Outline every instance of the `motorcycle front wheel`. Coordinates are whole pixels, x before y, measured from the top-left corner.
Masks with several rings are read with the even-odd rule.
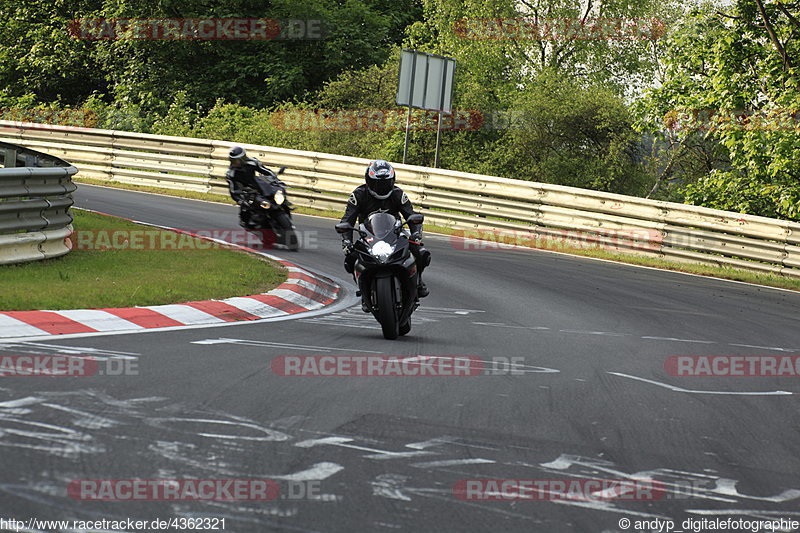
[[[377,314],[377,318],[381,326],[384,338],[391,340],[396,339],[399,335],[399,325],[397,303],[395,293],[393,286],[393,278],[389,277],[377,278],[375,282],[375,298],[374,303],[378,306]]]
[[[275,224],[276,228],[280,233],[282,237],[282,243],[291,251],[299,251],[299,240],[295,229],[292,224],[290,217],[284,212],[280,212],[275,217]]]

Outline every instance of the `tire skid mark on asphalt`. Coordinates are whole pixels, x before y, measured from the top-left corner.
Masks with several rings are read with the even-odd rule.
[[[555,474],[562,478],[614,478],[622,480],[651,480],[661,482],[671,494],[681,495],[690,486],[694,502],[786,504],[800,498],[800,490],[792,488],[765,497],[746,494],[736,488],[738,481],[718,475],[666,468],[629,472],[610,461],[558,452],[559,446],[543,451],[540,446],[516,447],[497,436],[459,437],[460,429],[448,428],[446,432],[412,419],[392,418],[395,436],[376,430],[386,425],[385,417],[377,416],[373,420],[355,419],[352,426],[334,433],[290,428],[304,422],[308,417],[285,417],[270,423],[259,423],[245,417],[169,403],[167,399],[156,397],[119,399],[94,391],[73,391],[61,393],[36,392],[34,396],[0,398],[0,409],[27,409],[29,424],[46,424],[41,419],[53,405],[80,418],[95,415],[122,423],[114,432],[64,428],[97,450],[83,449],[81,456],[113,453],[121,440],[133,443],[162,458],[161,464],[146,462],[154,471],[137,472],[137,477],[148,478],[152,474],[172,477],[191,477],[209,472],[218,476],[269,477],[284,481],[326,480],[348,469],[363,472],[366,460],[371,471],[381,464],[385,470],[370,478],[364,477],[347,487],[356,491],[359,483],[365,484],[375,497],[388,498],[409,506],[409,511],[417,511],[422,500],[434,500],[462,508],[527,521],[543,520],[532,505],[529,512],[515,512],[526,507],[508,508],[455,498],[452,488],[460,478],[544,477]],[[103,473],[85,472],[85,460],[70,454],[51,455],[45,477],[55,471],[57,479],[38,480],[28,485],[0,486],[0,491],[14,497],[27,499],[48,510],[64,509],[76,519],[96,512],[92,504],[70,502],[64,494],[63,485],[82,476],[103,477]],[[264,524],[268,516],[299,519],[304,516],[297,500],[252,504],[245,502],[179,502],[172,507],[179,516],[226,516],[235,522]],[[264,451],[263,445],[307,450],[303,455],[308,461],[292,461],[295,466],[290,472],[269,472],[282,466],[264,464],[264,473],[241,459]],[[642,502],[596,502],[556,500],[549,502],[580,507],[590,511],[635,516],[662,516],[640,510]],[[520,453],[542,455],[541,461],[525,462],[513,460]],[[769,509],[739,509],[745,516],[774,512]],[[339,494],[326,494],[325,502],[345,503]],[[157,446],[145,432],[148,426],[157,430]],[[404,443],[402,436],[411,433],[423,438]],[[51,440],[61,436],[48,431],[38,437]],[[203,436],[203,440],[190,442],[185,437]],[[14,434],[2,433],[0,443],[6,440]],[[523,470],[532,470],[533,475],[519,475]],[[298,522],[288,526],[305,530]],[[485,435],[470,429],[465,434]],[[432,457],[429,461],[419,462],[421,456]],[[377,432],[378,438],[369,438],[369,432]],[[698,508],[696,513],[715,512]],[[402,427],[411,423],[416,430]]]
[[[500,477],[496,469],[500,467],[508,468],[514,475],[509,477],[530,477],[518,475],[520,467],[536,469],[535,479],[545,474],[576,478],[603,478],[607,479],[658,482],[672,499],[730,503],[742,503],[753,500],[765,503],[787,503],[800,497],[800,489],[787,489],[773,496],[758,496],[745,494],[735,488],[739,481],[721,476],[664,468],[628,473],[611,461],[562,453],[554,460],[533,464],[480,457],[455,460],[430,461],[430,470],[463,478]],[[494,512],[495,508],[478,503],[453,499],[451,490],[433,487],[427,488],[413,482],[413,476],[395,472],[377,475],[371,482],[374,496],[409,502],[413,501],[415,497],[439,497],[446,502],[477,507],[485,511]],[[549,502],[580,507],[595,511],[634,516],[667,519],[666,515],[641,511],[627,507],[624,501],[587,501],[555,499]],[[357,438],[340,436],[335,438],[322,438],[314,440],[314,445],[330,445],[362,452],[365,447],[357,444]],[[456,437],[449,436],[435,438],[422,442],[445,446],[453,444],[471,445],[467,442],[458,442]],[[479,470],[461,472],[450,468],[460,465],[471,465]],[[764,510],[742,510],[748,516],[755,516]],[[376,455],[363,455],[359,453],[362,458],[377,459]],[[392,470],[398,470],[400,463],[392,462]],[[370,449],[375,449],[378,444],[371,440]],[[420,443],[408,443],[406,447],[416,447]],[[484,450],[491,450],[492,446],[479,446]],[[414,467],[421,463],[411,463],[405,466]],[[524,519],[534,518],[523,514]]]
[[[656,481],[665,488],[668,493],[692,499],[704,499],[728,502],[735,502],[740,499],[774,503],[783,503],[794,500],[800,499],[800,489],[787,489],[773,496],[759,496],[744,494],[737,489],[738,480],[703,473],[663,468],[659,468],[629,473],[607,460],[568,454],[563,454],[554,460],[536,465],[523,465],[544,470],[549,473],[558,473],[567,477],[580,478],[595,476],[611,475],[615,479],[621,479],[635,481]]]
[[[146,469],[156,467],[157,461],[147,461],[135,477],[145,479],[167,472],[176,472],[166,479],[192,477],[199,474],[242,478],[267,477],[278,482],[303,482],[324,481],[345,468],[332,461],[311,461],[309,465],[282,472],[259,473],[239,458],[263,451],[262,445],[295,440],[293,436],[247,418],[218,412],[187,408],[179,404],[171,404],[163,397],[120,399],[93,390],[74,390],[66,392],[41,392],[13,399],[14,391],[0,388],[0,447],[20,448],[47,454],[47,469],[39,474],[39,480],[26,485],[0,485],[0,493],[27,500],[51,511],[58,509],[66,510],[64,518],[101,517],[111,519],[108,512],[99,513],[88,503],[71,501],[64,490],[70,481],[85,477],[112,478],[111,472],[86,472],[86,456],[96,464],[110,464],[99,457],[113,453],[123,441],[141,449],[132,453],[160,457],[162,465],[152,472]],[[207,505],[219,506],[231,520],[248,522],[251,515],[282,517],[293,517],[299,514],[298,508],[287,507],[297,503],[290,501],[270,503],[272,509],[264,509],[264,502],[192,502],[181,508],[181,516],[200,516],[207,512]],[[327,502],[342,501],[338,494],[318,494],[314,497]],[[71,417],[57,425],[46,422],[54,416],[51,411]],[[157,438],[151,439],[146,427],[152,428]],[[42,479],[52,476],[55,471],[57,481]],[[164,459],[174,468],[163,468]],[[282,465],[272,465],[275,470],[283,469]],[[187,438],[203,438],[192,442]],[[115,431],[107,431],[112,424]]]

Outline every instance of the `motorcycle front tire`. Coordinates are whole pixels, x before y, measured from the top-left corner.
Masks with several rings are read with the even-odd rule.
[[[281,210],[275,217],[275,226],[282,236],[282,243],[291,251],[299,251],[299,240],[295,229],[288,214]]]
[[[381,326],[384,339],[393,340],[399,336],[399,320],[395,292],[393,286],[393,278],[389,277],[384,277],[375,279],[375,299],[374,303],[378,305],[377,318]]]

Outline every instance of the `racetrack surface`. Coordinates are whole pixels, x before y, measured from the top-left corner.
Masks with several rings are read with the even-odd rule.
[[[677,355],[796,355],[800,353],[800,293],[533,250],[465,250],[460,241],[443,236],[425,237],[434,259],[425,276],[431,292],[414,315],[411,334],[395,341],[385,341],[374,318],[361,312],[343,269],[340,242],[330,219],[296,216],[304,247],[298,254],[276,249],[272,253],[322,274],[339,278],[349,292],[345,309],[292,320],[129,334],[60,337],[0,344],[0,355],[74,353],[125,364],[129,374],[66,378],[3,378],[0,382],[0,501],[6,517],[58,519],[225,517],[226,531],[595,532],[635,531],[620,527],[620,520],[734,517],[800,519],[800,377],[675,377],[665,372],[665,359]],[[279,481],[283,490],[314,487],[319,496],[262,501],[208,502],[80,501],[67,495],[67,485],[75,479],[269,478]],[[284,377],[269,367],[275,357],[297,355],[477,356],[486,361],[514,360],[513,372],[499,370],[469,377]],[[667,492],[654,500],[462,501],[452,489],[460,479],[656,479]],[[186,230],[238,228],[235,206],[80,185],[75,205],[128,218]]]

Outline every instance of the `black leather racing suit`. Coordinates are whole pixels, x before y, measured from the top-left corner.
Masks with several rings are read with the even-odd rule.
[[[265,195],[268,194],[266,187],[268,181],[278,180],[275,174],[261,163],[257,158],[247,158],[242,166],[236,167],[231,165],[226,173],[226,178],[229,184],[229,191],[233,200],[239,203],[240,209],[239,215],[242,222],[249,223],[250,219],[250,212],[247,206],[240,202],[244,197],[244,190],[248,188],[253,189]],[[257,172],[266,176],[266,182],[264,177],[255,175]]]
[[[379,199],[371,195],[365,184],[356,188],[352,193],[349,199],[341,222],[347,222],[354,226],[362,222],[372,213],[381,210],[406,219],[414,213],[412,204],[405,193],[399,187],[395,187],[387,199]],[[409,244],[410,251],[415,258],[420,279],[425,268],[430,262],[430,253],[420,243],[411,240]],[[351,251],[345,258],[345,268],[349,273],[353,272],[354,267],[357,256],[356,252]],[[412,235],[418,234],[423,227],[419,224],[409,224],[409,229]],[[353,230],[343,234],[341,238],[352,243],[353,235]]]

